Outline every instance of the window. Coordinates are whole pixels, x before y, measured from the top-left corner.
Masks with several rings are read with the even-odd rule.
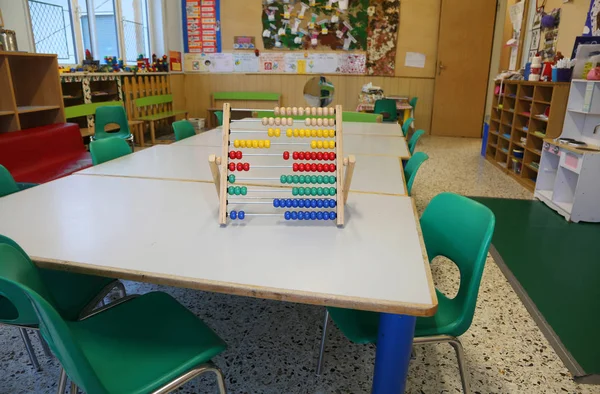
[[[60,64],[75,64],[84,59],[85,51],[89,50],[95,59],[103,62],[105,57],[114,57],[123,58],[126,64],[135,64],[140,53],[148,57],[152,54],[151,50],[149,30],[150,11],[147,0],[28,0],[36,53],[57,53]]]
[[[70,0],[44,0],[43,2],[35,0],[29,0],[28,2],[36,52],[41,53],[56,53],[60,63],[71,64],[77,63],[77,59],[74,42],[74,35],[73,26],[71,22],[71,4]]]

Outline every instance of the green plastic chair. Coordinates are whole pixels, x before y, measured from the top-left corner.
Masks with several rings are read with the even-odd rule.
[[[193,137],[196,133],[192,123],[187,120],[182,120],[180,121],[173,122],[172,126],[175,134],[176,141],[180,141],[186,138]]]
[[[0,165],[0,197],[8,195],[30,188],[37,186],[39,184],[33,183],[28,183],[16,182],[8,170],[4,166]]]
[[[93,141],[90,144],[90,150],[93,165],[98,165],[103,163],[126,155],[132,153],[132,150],[125,140],[118,138],[110,138],[106,139]]]
[[[415,131],[411,137],[408,143],[408,146],[410,154],[413,155],[416,145],[421,136],[425,134],[425,130],[420,129],[420,130]]]
[[[85,393],[116,394],[166,393],[172,391],[197,376],[207,372],[215,372],[221,393],[226,393],[222,373],[210,362],[211,358],[225,350],[226,345],[208,326],[169,295],[158,292],[126,297],[79,320],[65,319],[56,307],[55,302],[39,271],[27,256],[10,245],[0,245],[0,294],[18,306],[18,312],[34,309],[39,319],[41,332],[64,369],[61,373],[58,392],[64,393],[67,374],[71,380],[71,393],[77,393],[80,387]]]
[[[133,149],[134,138],[131,133],[125,109],[119,105],[114,106],[103,106],[96,108],[95,115],[95,133],[92,137],[92,140],[98,140],[110,138],[118,138],[129,141]],[[120,129],[115,132],[106,132],[105,127],[109,124],[117,124]]]
[[[413,185],[416,178],[417,173],[420,167],[429,157],[426,153],[422,152],[417,152],[410,158],[404,167],[404,173],[406,182],[407,192],[410,197]]]
[[[416,106],[418,101],[418,97],[414,96],[416,97],[411,98],[409,102],[409,103],[412,107],[413,112],[415,109],[416,111]]]
[[[410,130],[411,125],[414,119],[412,117],[405,120],[407,121],[403,123],[401,128],[402,128],[403,135],[406,137],[408,134],[408,133]]]
[[[438,308],[434,317],[417,317],[414,344],[437,343],[448,343],[452,345],[457,355],[464,393],[470,392],[462,345],[457,337],[465,333],[471,325],[475,311],[477,298],[484,267],[495,225],[495,218],[491,210],[479,203],[468,198],[452,193],[441,193],[432,199],[420,220],[425,245],[430,261],[439,256],[447,257],[458,266],[460,273],[460,284],[458,293],[455,298],[449,298],[436,289]],[[347,338],[353,342],[364,344],[377,342],[379,319],[379,313],[337,308],[326,308],[334,322]],[[322,361],[322,354],[318,360]]]
[[[380,99],[375,102],[374,111],[375,114],[383,114],[383,122],[398,122],[398,116],[396,104],[396,101],[391,99]]]
[[[69,320],[74,320],[89,313],[97,306],[102,303],[104,299],[113,289],[117,289],[122,298],[126,295],[125,289],[122,283],[118,280],[96,276],[44,269],[38,269],[39,275],[52,301],[54,306],[62,317]],[[27,333],[26,328],[38,330],[39,326],[38,318],[30,303],[27,299],[18,299],[10,301],[3,296],[0,288],[0,324],[6,324],[18,326],[22,338],[24,342],[32,364],[37,371],[41,369]],[[10,238],[0,235],[0,247],[7,245],[18,251],[24,258],[29,259],[26,253]],[[50,352],[45,341],[40,338],[44,352],[49,356]],[[4,263],[0,257],[0,271]]]
[[[216,111],[215,114],[216,117],[218,122],[218,126],[222,126],[223,124],[223,111]]]
[[[341,119],[345,122],[351,122],[374,123],[382,123],[383,117],[382,115],[378,114],[367,113],[357,112],[344,111]]]

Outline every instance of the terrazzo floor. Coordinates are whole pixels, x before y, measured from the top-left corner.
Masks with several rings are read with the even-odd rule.
[[[158,290],[168,292],[205,321],[229,344],[228,350],[214,360],[225,372],[229,393],[317,394],[334,393],[369,393],[371,385],[375,350],[373,346],[355,345],[344,338],[334,325],[330,325],[323,376],[317,378],[314,373],[324,310],[320,307],[232,296],[131,282],[125,282],[129,293],[141,293]],[[492,259],[488,257],[473,325],[462,337],[473,393],[600,393],[600,386],[576,385]],[[423,137],[417,148],[429,154],[430,158],[421,169],[413,189],[419,211],[423,210],[431,198],[444,190],[468,195],[513,198],[531,198],[531,194],[479,156],[480,140]],[[16,328],[0,327],[0,393],[55,393],[59,370],[57,361],[42,354],[37,338],[31,337],[44,370],[38,373],[33,371]],[[449,345],[429,345],[417,348],[417,357],[411,363],[406,393],[461,393],[458,370],[454,354]],[[459,279],[458,270],[450,263],[441,259],[432,263],[434,279],[438,288],[447,294],[455,294]],[[178,393],[217,393],[213,378],[209,376],[186,384]]]

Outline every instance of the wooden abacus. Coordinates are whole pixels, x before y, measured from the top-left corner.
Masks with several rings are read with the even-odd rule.
[[[331,140],[313,140],[309,142],[273,142],[269,139],[251,140],[231,139],[231,134],[240,133],[265,133],[265,130],[240,130],[231,128],[231,107],[227,102],[223,107],[223,143],[221,156],[209,155],[209,163],[219,199],[219,223],[223,225],[227,224],[227,218],[243,220],[247,216],[281,216],[281,214],[261,213],[247,213],[243,211],[227,211],[229,203],[227,195],[242,196],[237,198],[272,200],[273,208],[306,208],[306,211],[286,211],[282,216],[287,220],[336,220],[338,226],[344,226],[344,208],[346,203],[356,161],[354,156],[343,157],[342,107],[328,108],[275,108],[274,115],[280,115],[284,117],[255,119],[266,126],[293,126],[295,122],[309,126],[325,126],[333,129],[286,130],[285,136],[289,138],[301,137],[326,138],[335,138]],[[236,170],[242,172],[251,170],[250,163],[234,162],[245,156],[281,156],[283,160],[310,160],[314,163],[294,163],[290,165],[264,166],[255,166],[251,168],[268,168],[291,169],[295,172],[308,173],[335,173],[337,176],[295,175],[282,175],[278,178],[238,178],[233,174]],[[229,149],[241,148],[268,149],[272,146],[303,145],[312,147],[313,152],[247,153]],[[283,184],[297,184],[291,188],[254,189],[248,184],[244,186],[227,186],[236,182],[257,181],[270,180],[279,181]],[[270,197],[244,197],[249,193],[255,192],[288,193],[292,191],[293,196],[334,197],[336,199],[308,198],[280,199]],[[296,185],[305,183],[322,184],[335,184],[337,187],[300,187]],[[307,116],[327,116],[332,118],[308,118],[297,121],[285,115]],[[266,136],[278,138],[282,135],[281,130],[269,128]],[[315,211],[315,208],[336,208],[335,211]],[[253,204],[272,204],[268,201],[252,201]],[[321,149],[335,151],[329,152],[316,151]],[[316,165],[315,161],[325,161]],[[345,178],[343,170],[346,166]]]

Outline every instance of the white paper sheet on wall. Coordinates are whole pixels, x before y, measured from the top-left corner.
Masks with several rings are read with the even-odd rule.
[[[305,74],[307,71],[307,57],[304,56],[304,53],[286,53],[284,56],[285,67],[284,72],[288,73],[299,74]]]
[[[184,56],[184,72],[208,72],[209,70],[208,65],[210,64],[209,60],[207,56],[203,54],[190,53],[186,53]]]
[[[407,52],[405,56],[405,66],[407,67],[424,68],[425,66],[426,59],[426,55],[421,53],[413,52]]]
[[[308,68],[307,72],[312,73],[327,74],[331,74],[335,73],[339,66],[339,55],[334,53],[314,53],[309,56]]]
[[[233,71],[237,73],[255,73],[259,72],[259,58],[253,53],[234,53],[233,56]]]
[[[215,53],[207,55],[211,59],[211,64],[209,67],[209,72],[220,73],[229,73],[234,71],[233,53]]]

